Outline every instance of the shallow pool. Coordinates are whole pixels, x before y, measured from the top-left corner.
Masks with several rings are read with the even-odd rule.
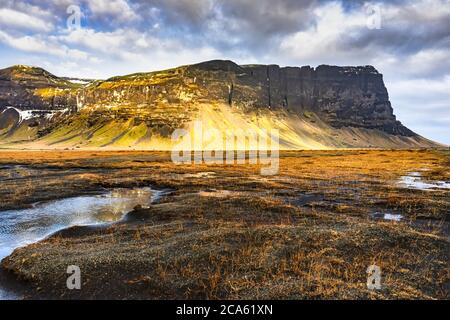
[[[15,210],[0,211],[0,260],[9,255],[17,248],[36,242],[59,230],[76,225],[93,225],[118,221],[128,212],[138,205],[146,206],[157,200],[164,192],[146,188],[122,189],[114,189],[101,195],[83,196],[68,198],[42,203],[37,203],[31,208]],[[19,298],[13,293],[5,289],[0,282],[0,299],[15,299]]]

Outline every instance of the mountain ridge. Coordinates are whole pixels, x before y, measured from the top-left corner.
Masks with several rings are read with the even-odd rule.
[[[201,119],[224,130],[236,123],[252,129],[269,128],[282,129],[282,148],[295,149],[371,147],[410,148],[442,146],[418,135],[401,124],[395,117],[382,76],[373,66],[350,66],[344,67],[320,65],[315,68],[309,66],[297,67],[281,67],[277,65],[240,65],[228,60],[212,60],[160,71],[146,72],[114,77],[104,80],[81,80],[58,77],[39,67],[15,66],[0,70],[0,145],[8,147],[20,146],[79,147],[104,147],[135,148],[170,149],[170,135],[175,129],[191,127],[193,121]],[[228,124],[221,123],[220,118],[229,120]]]

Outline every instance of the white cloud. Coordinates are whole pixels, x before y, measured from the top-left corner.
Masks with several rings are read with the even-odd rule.
[[[68,76],[77,78],[98,79],[103,78],[103,74],[95,68],[93,68],[93,64],[80,63],[79,61],[66,61],[58,62],[48,61],[44,61],[38,64],[40,66],[56,75],[63,76]]]
[[[93,29],[81,28],[72,30],[67,34],[59,36],[59,40],[71,45],[75,45],[84,47],[93,50],[106,53],[114,53],[115,50],[126,49],[126,45],[128,42],[133,40],[132,33],[124,30],[119,29],[112,32],[99,32]]]
[[[438,78],[450,73],[450,65],[447,64],[450,59],[450,51],[441,49],[424,49],[406,56],[398,56],[394,54],[381,54],[372,61],[381,69],[394,72],[397,78],[413,77],[414,78]]]
[[[346,13],[340,3],[334,2],[318,8],[313,12],[316,17],[316,23],[306,30],[295,33],[284,38],[280,45],[280,53],[290,59],[298,61],[322,61],[321,64],[331,60],[336,62],[338,58],[347,60],[352,53],[348,51],[343,52],[339,44],[343,36],[347,36],[356,29],[367,27],[367,17],[364,11],[358,12]]]
[[[52,43],[43,39],[38,36],[28,36],[14,37],[0,30],[0,41],[16,49],[27,52],[46,54],[54,55],[63,58],[75,59],[79,59],[83,60],[88,59],[89,55],[87,53],[80,50],[68,48],[57,43]]]
[[[139,17],[130,6],[126,0],[88,0],[87,3],[91,11],[95,16],[99,17],[103,16],[112,17],[117,20],[122,22],[131,21],[138,19]]]
[[[450,144],[449,126],[450,122],[450,74],[439,79],[429,79],[423,78],[413,79],[407,78],[391,81],[385,81],[390,94],[390,98],[397,116],[406,126],[428,138],[433,139],[439,142]]]
[[[6,8],[0,8],[0,24],[3,28],[10,29],[30,30],[33,31],[49,32],[53,29],[53,25],[46,21],[35,16],[22,12]]]
[[[81,47],[95,54],[101,54],[106,60],[119,59],[129,64],[130,69],[135,70],[137,65],[152,66],[153,71],[159,68],[173,67],[179,64],[187,64],[196,61],[206,60],[214,58],[221,58],[221,54],[216,49],[207,46],[187,47],[182,41],[175,39],[161,39],[133,29],[118,29],[111,32],[100,32],[93,29],[84,29],[82,28],[57,37],[59,41],[69,46]]]
[[[430,80],[432,79],[405,79],[391,82],[389,86],[390,91],[395,92],[395,96],[400,96],[407,97],[411,100],[424,100],[432,103],[436,101],[444,101],[448,107],[448,111],[450,114],[450,74],[440,79]],[[425,106],[419,106],[422,110]]]

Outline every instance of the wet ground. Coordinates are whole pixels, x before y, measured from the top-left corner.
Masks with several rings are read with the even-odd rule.
[[[346,151],[282,152],[279,175],[261,177],[259,167],[250,165],[216,166],[203,165],[179,166],[171,164],[169,154],[152,152],[81,152],[0,153],[0,259],[9,255],[15,248],[22,247],[3,261],[3,268],[29,280],[23,297],[78,298],[318,298],[448,298],[449,227],[450,203],[449,153],[437,151]],[[66,273],[62,266],[75,260],[88,272],[83,292],[67,292],[64,286]],[[381,292],[369,292],[365,287],[366,265],[375,262],[383,266],[386,276],[386,289]],[[0,275],[0,298],[22,298],[13,294],[15,281]],[[46,237],[69,226],[100,225],[96,230],[78,228]],[[102,281],[108,281],[108,287],[102,287]],[[159,197],[158,203],[150,203]]]
[[[37,242],[58,231],[72,226],[95,225],[111,223],[119,220],[127,213],[133,210],[136,206],[147,207],[161,195],[162,191],[152,190],[149,186],[144,188],[116,189],[97,195],[75,197],[32,204],[32,208],[0,211],[0,260],[12,253],[16,249]],[[19,298],[16,294],[3,287],[0,279],[0,299],[10,299]]]
[[[398,184],[403,187],[408,188],[426,191],[428,190],[450,189],[450,182],[442,181],[426,181],[422,178],[422,174],[419,172],[412,172],[407,175],[403,176],[399,179]]]

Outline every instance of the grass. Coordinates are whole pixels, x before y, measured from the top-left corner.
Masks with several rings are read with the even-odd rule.
[[[34,95],[38,96],[39,97],[44,98],[63,97],[68,96],[77,94],[76,93],[76,91],[72,88],[61,88],[50,87],[46,88],[39,88],[34,90]]]
[[[177,68],[161,71],[146,73],[139,73],[122,76],[114,77],[104,81],[95,84],[95,89],[123,89],[131,87],[148,86],[152,86],[157,85],[164,84],[170,81],[174,81],[179,80],[180,73],[184,72],[185,68],[183,67]]]
[[[424,179],[449,181],[449,151],[391,150],[351,150],[347,151],[313,151],[281,152],[279,175],[266,177],[259,176],[259,166],[239,165],[206,165],[176,166],[170,160],[170,154],[158,152],[67,151],[29,152],[0,151],[0,166],[14,163],[25,165],[13,176],[2,170],[0,190],[2,208],[22,206],[54,196],[67,196],[106,188],[150,185],[161,188],[169,188],[173,191],[148,209],[138,208],[126,216],[124,221],[103,228],[73,227],[38,243],[17,250],[3,261],[3,267],[30,283],[27,297],[142,299],[400,299],[449,299],[449,257],[448,218],[450,203],[448,190],[421,191],[403,188],[396,184],[400,176],[423,169]],[[68,291],[65,286],[67,265],[80,265],[82,272],[82,291]],[[382,269],[382,291],[367,290],[367,266],[377,264]],[[399,213],[405,217],[401,223],[370,218],[373,212]],[[214,172],[207,175],[197,173]]]

